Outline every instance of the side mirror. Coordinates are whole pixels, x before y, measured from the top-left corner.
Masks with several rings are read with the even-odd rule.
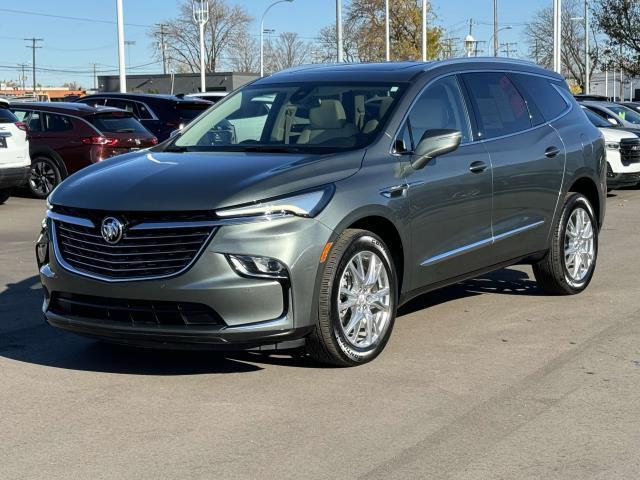
[[[422,168],[433,158],[455,151],[460,145],[462,138],[461,132],[457,130],[444,129],[426,131],[415,149],[415,158],[412,162],[412,167],[417,170]]]
[[[174,130],[170,132],[169,138],[173,138],[181,133],[181,128]]]

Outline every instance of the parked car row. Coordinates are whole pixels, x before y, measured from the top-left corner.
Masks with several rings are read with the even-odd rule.
[[[16,102],[0,101],[0,204],[7,200],[13,189],[25,185],[35,198],[46,198],[62,180],[83,168],[120,154],[150,147],[168,138],[171,132],[179,130],[212,105],[212,102],[190,97],[164,95],[116,94],[89,95],[73,102]]]
[[[594,97],[578,96],[576,97],[588,118],[601,132],[605,138],[607,167],[607,186],[609,190],[624,187],[634,186],[640,184],[640,103],[630,102],[620,103],[612,102]]]

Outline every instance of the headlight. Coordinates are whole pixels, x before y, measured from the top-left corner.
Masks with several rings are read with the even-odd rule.
[[[267,200],[254,204],[245,206],[229,208],[216,211],[217,215],[222,218],[255,216],[292,215],[304,217],[312,217],[318,214],[326,205],[332,196],[334,189],[333,187],[329,187],[322,190],[318,190],[285,197]]]
[[[619,150],[620,146],[620,143],[614,142],[606,142],[606,148],[608,149],[615,150]]]

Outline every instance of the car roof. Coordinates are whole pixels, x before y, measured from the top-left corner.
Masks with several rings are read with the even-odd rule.
[[[212,103],[205,100],[194,98],[184,98],[184,96],[179,96],[167,94],[155,94],[133,93],[127,93],[110,92],[106,93],[97,93],[83,97],[79,100],[90,98],[120,98],[133,100],[137,100],[142,102],[165,101],[180,103],[180,102],[199,103],[207,104]]]
[[[15,102],[10,104],[12,109],[19,109],[40,110],[61,113],[72,114],[78,116],[89,116],[97,113],[116,112],[129,113],[124,110],[112,107],[100,106],[93,106],[81,103],[69,102]]]
[[[373,78],[377,81],[408,82],[425,73],[448,68],[453,71],[464,70],[465,66],[470,70],[481,69],[502,69],[542,74],[563,82],[563,77],[554,72],[543,69],[532,62],[494,57],[475,57],[426,62],[409,61],[401,62],[355,63],[340,63],[305,65],[281,71],[255,81],[254,85],[300,81],[355,81],[370,82]]]
[[[9,108],[10,105],[9,101],[3,98],[0,98],[0,108]]]
[[[618,103],[609,101],[600,101],[586,100],[582,100],[578,103],[588,106],[591,106],[604,108],[608,109],[611,107],[617,107],[622,106]]]

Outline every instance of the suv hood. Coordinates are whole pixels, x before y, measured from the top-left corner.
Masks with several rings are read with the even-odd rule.
[[[148,150],[118,156],[82,170],[61,183],[50,196],[49,200],[53,205],[111,211],[188,211],[217,209],[261,200],[339,181],[357,172],[362,163],[363,151],[344,152],[328,155],[227,152],[188,152],[182,153],[156,152]]]
[[[616,129],[602,127],[598,129],[602,132],[606,142],[618,142],[624,138],[637,138],[636,132],[632,132],[626,129]]]

